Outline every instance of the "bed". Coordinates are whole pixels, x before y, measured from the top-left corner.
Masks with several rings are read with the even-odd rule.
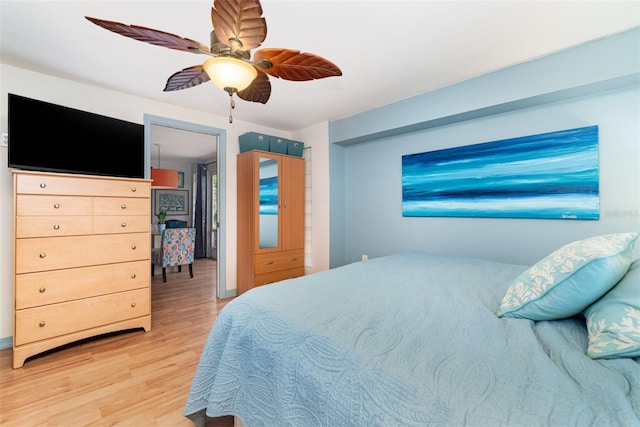
[[[640,426],[640,262],[634,245],[640,233],[618,233],[567,244],[531,267],[484,260],[416,252],[398,253],[253,289],[228,303],[216,319],[202,354],[183,413],[197,425],[215,425],[216,417],[234,415],[250,427],[298,426],[302,427],[409,426]],[[613,292],[614,302],[632,320],[622,332],[598,318]],[[572,314],[549,312],[563,298],[562,311],[573,305]],[[609,333],[623,344],[597,342]],[[551,285],[541,285],[540,277],[554,276]]]

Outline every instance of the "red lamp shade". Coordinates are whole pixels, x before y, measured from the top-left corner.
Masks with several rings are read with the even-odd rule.
[[[176,170],[153,168],[151,170],[152,188],[178,188],[178,171]]]

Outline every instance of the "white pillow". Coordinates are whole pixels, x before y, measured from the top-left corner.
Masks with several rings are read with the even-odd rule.
[[[591,358],[640,357],[640,260],[633,262],[629,270],[620,282],[602,298],[586,310],[585,315],[587,322],[589,341],[587,353]]]

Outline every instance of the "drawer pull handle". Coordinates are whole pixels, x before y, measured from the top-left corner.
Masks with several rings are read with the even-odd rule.
[[[135,273],[133,273],[132,275],[131,273],[131,278],[134,279],[137,277]]]
[[[58,203],[56,203],[53,205],[54,209],[58,209],[60,208],[60,204]]]
[[[122,222],[124,223],[121,223],[121,227],[124,228],[126,228],[126,223]]]
[[[61,227],[57,224],[56,224],[53,226],[54,230],[59,230],[60,228]]]
[[[39,323],[39,327],[44,327],[46,325],[45,321],[40,321]]]
[[[39,292],[42,293],[43,293],[47,290],[46,289],[45,287],[41,287],[40,289],[39,287]]]
[[[122,204],[121,207],[121,209],[124,209],[122,210],[126,209],[127,205],[126,207],[126,204]]]
[[[41,259],[46,257],[46,253],[43,252],[39,254],[39,256]]]
[[[134,302],[132,302],[131,305],[132,308],[135,308],[136,307],[136,303]]]
[[[132,190],[131,191],[135,193],[136,192],[136,188],[134,187],[130,189]]]
[[[132,250],[136,250],[136,245],[132,245],[131,248]]]
[[[298,259],[294,257],[295,258],[292,258],[288,261],[293,262],[297,260]]]
[[[40,188],[44,188],[42,189],[46,188],[46,184],[44,183],[40,183]]]
[[[269,265],[273,264],[273,261],[266,261],[265,260],[264,265]]]

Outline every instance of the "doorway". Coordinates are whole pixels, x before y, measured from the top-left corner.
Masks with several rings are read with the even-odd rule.
[[[217,286],[211,288],[217,298],[227,298],[225,286],[226,280],[225,255],[226,239],[224,213],[226,204],[225,200],[226,140],[226,130],[163,117],[145,114],[144,118],[145,162],[145,178],[150,177],[152,138],[152,127],[157,126],[165,127],[181,132],[185,132],[184,136],[188,137],[190,133],[203,134],[210,137],[211,149],[215,151],[215,168],[207,168],[215,171],[215,203],[210,200],[212,192],[210,188],[207,192],[206,202],[207,210],[206,219],[214,217],[212,208],[216,210],[215,220],[215,247],[210,239],[206,237],[208,253],[210,254],[209,248],[215,251],[215,256],[217,260],[216,279]],[[213,237],[212,226],[207,226],[203,231],[207,237]],[[175,140],[176,147],[183,150],[180,140]],[[207,182],[212,182],[207,172]],[[171,151],[166,147],[164,151]]]

